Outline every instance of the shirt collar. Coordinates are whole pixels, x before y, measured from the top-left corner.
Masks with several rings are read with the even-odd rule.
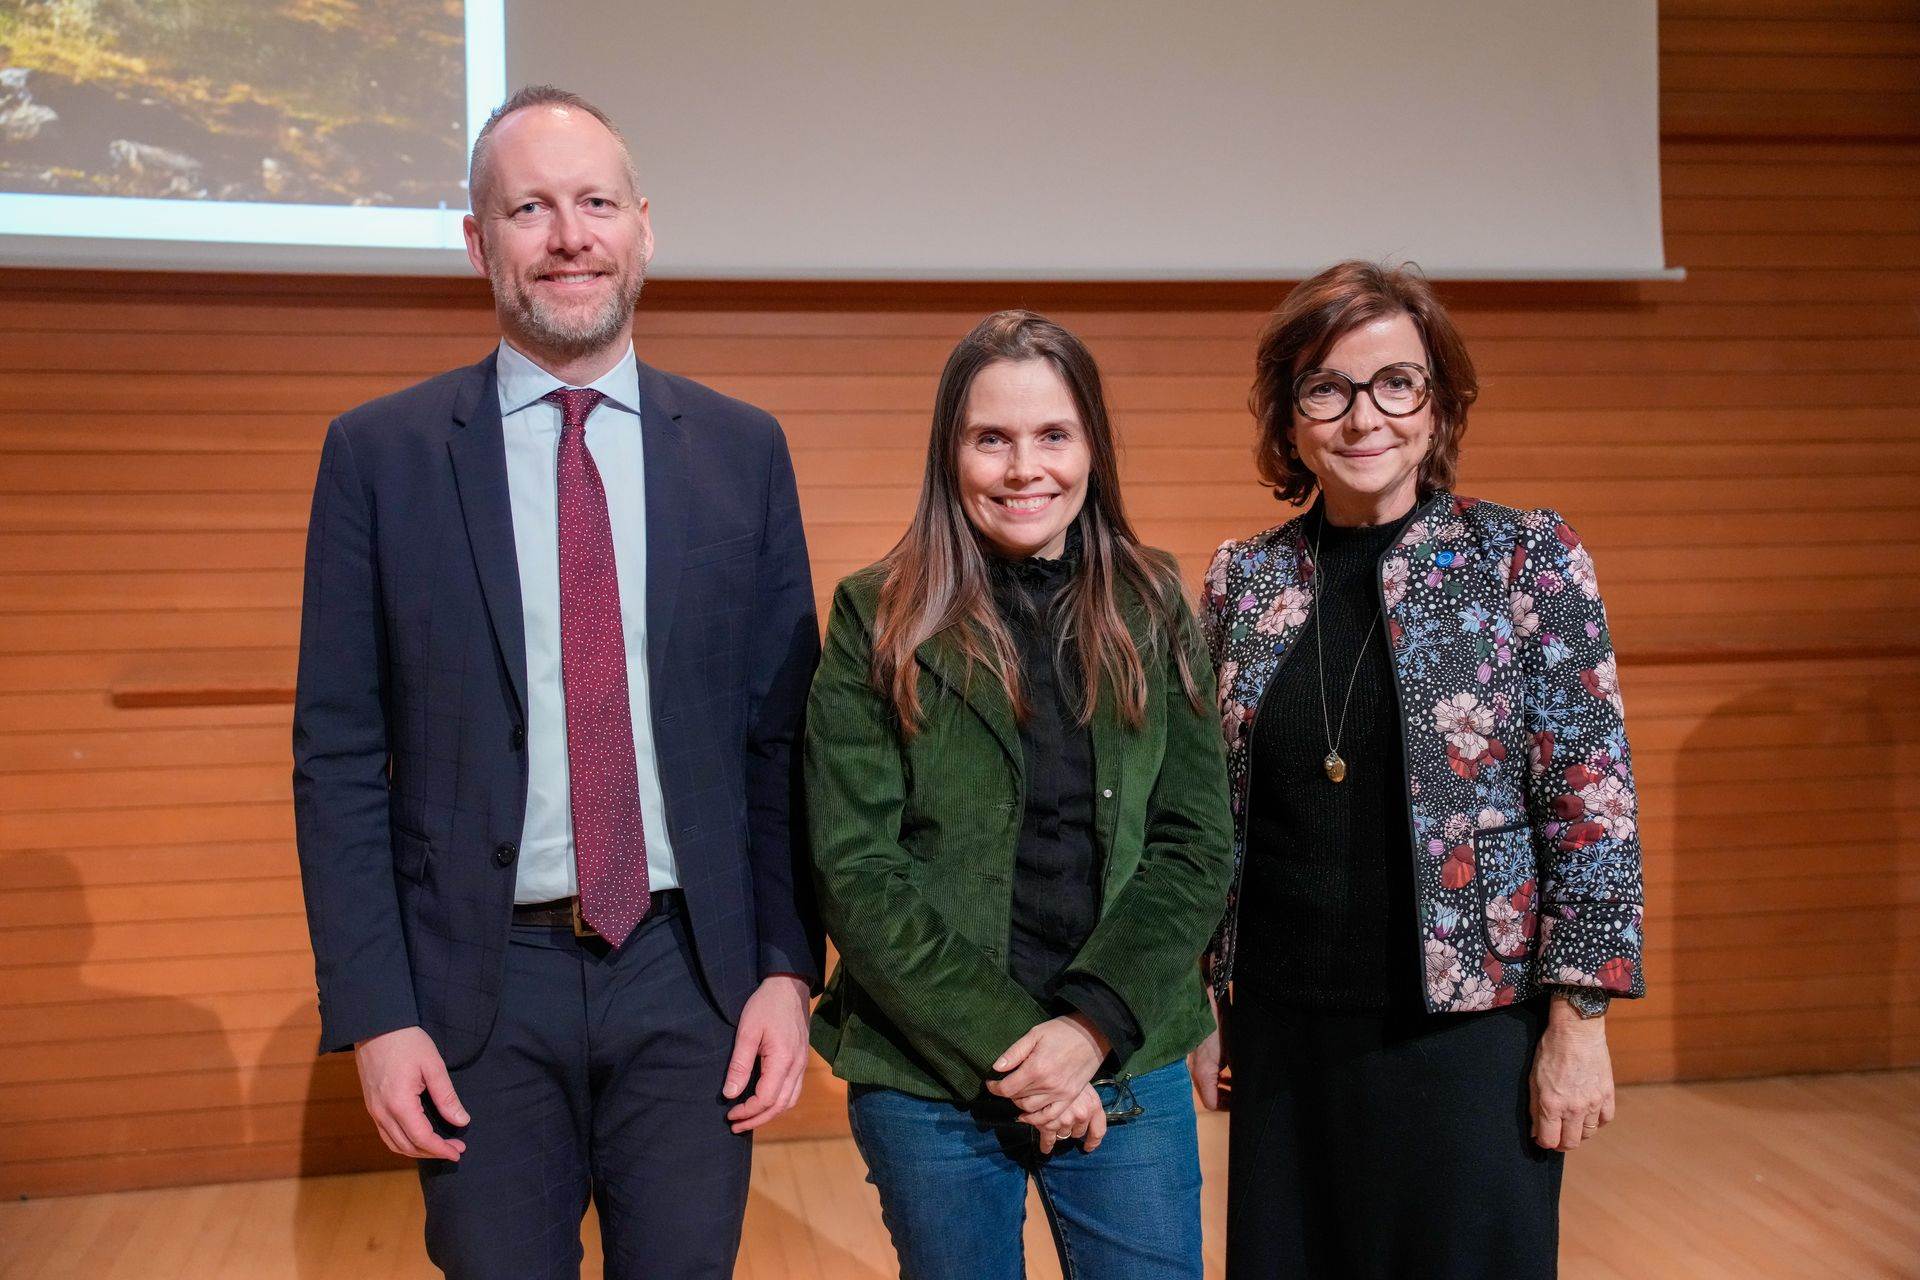
[[[530,407],[552,391],[568,385],[502,339],[499,347],[496,369],[499,402],[503,418]],[[637,361],[630,343],[622,358],[612,369],[587,386],[602,393],[607,404],[637,416],[640,412]]]
[[[989,572],[996,582],[1018,583],[1031,594],[1041,594],[1050,597],[1065,587],[1077,572],[1084,548],[1081,520],[1077,517],[1068,528],[1065,544],[1061,556],[1049,559],[1037,556],[1009,559],[988,553]]]

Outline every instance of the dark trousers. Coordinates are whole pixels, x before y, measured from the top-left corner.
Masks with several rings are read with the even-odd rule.
[[[1430,1015],[1416,1007],[1383,1014],[1338,1013],[1268,1006],[1241,997],[1232,1008],[1233,1099],[1230,1127],[1227,1259],[1228,1280],[1495,1280],[1548,1280],[1556,1274],[1562,1154],[1540,1150],[1530,1139],[1529,1078],[1533,1052],[1545,1025],[1545,1000],[1481,1013]]]
[[[428,1256],[454,1280],[543,1280],[580,1275],[580,1227],[590,1196],[599,1211],[607,1277],[726,1277],[732,1273],[748,1191],[751,1136],[730,1133],[720,1092],[735,1030],[711,1002],[696,971],[688,923],[674,896],[615,952],[562,928],[514,926],[497,1023],[477,1060],[451,1074],[472,1123],[458,1133],[468,1144],[460,1162],[421,1161]]]

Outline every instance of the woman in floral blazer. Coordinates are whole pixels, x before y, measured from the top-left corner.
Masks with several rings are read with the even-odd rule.
[[[1607,998],[1641,996],[1641,876],[1635,798],[1614,656],[1591,558],[1570,526],[1550,509],[1519,510],[1449,492],[1476,379],[1465,346],[1424,280],[1411,270],[1348,261],[1304,283],[1280,306],[1261,341],[1254,392],[1262,479],[1287,501],[1319,496],[1305,515],[1219,551],[1206,575],[1206,625],[1218,676],[1236,834],[1235,895],[1209,958],[1215,996],[1231,1013],[1233,1108],[1228,1250],[1230,1277],[1554,1275],[1561,1158],[1613,1117],[1613,1086],[1604,1033]],[[1191,1057],[1203,1102],[1223,1100],[1218,1035]]]

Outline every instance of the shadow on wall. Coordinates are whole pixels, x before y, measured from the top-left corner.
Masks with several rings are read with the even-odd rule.
[[[264,1145],[292,1145],[295,1159],[287,1171],[301,1177],[384,1169],[411,1169],[411,1163],[391,1154],[380,1141],[364,1107],[352,1053],[318,1055],[319,1025],[316,1011],[306,1003],[286,1018],[265,1046],[254,1074],[250,1098],[255,1141]]]
[[[415,1164],[388,1151],[379,1139],[364,1106],[352,1053],[318,1055],[319,1029],[317,1009],[305,1002],[285,1019],[264,1048],[254,1075],[250,1109],[256,1142],[269,1146],[294,1145],[289,1171],[306,1180],[316,1176],[382,1170],[411,1172]],[[340,1276],[342,1265],[364,1250],[363,1231],[342,1218],[348,1202],[338,1194],[324,1194],[304,1180],[295,1193],[292,1252],[304,1275]],[[383,1193],[405,1198],[417,1214],[418,1191],[411,1178],[396,1184],[382,1184]],[[392,1229],[393,1214],[380,1213],[368,1225]]]
[[[1718,706],[1685,741],[1678,768],[1673,936],[1676,1075],[1681,1079],[1887,1067],[1895,1062],[1901,820],[1899,788],[1903,761],[1893,726],[1912,722],[1916,690],[1911,670],[1882,685],[1855,674],[1761,686]]]
[[[8,1138],[0,1154],[0,1197],[97,1191],[102,1182],[149,1187],[206,1179],[238,1154],[247,1137],[238,1070],[220,1016],[185,999],[136,989],[146,957],[120,955],[117,946],[97,957],[94,917],[103,901],[118,924],[120,896],[140,897],[139,887],[89,885],[75,861],[65,854],[30,849],[0,857],[0,896],[19,907],[23,927],[9,931],[18,963],[30,968],[12,976],[11,1012],[23,1016],[22,1030],[9,1050],[11,1086],[0,1093],[0,1124]]]

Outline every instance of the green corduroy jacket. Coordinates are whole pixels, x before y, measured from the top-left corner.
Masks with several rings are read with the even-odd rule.
[[[1008,975],[1011,896],[1024,796],[1023,756],[1015,718],[998,677],[979,669],[968,679],[964,660],[950,641],[936,636],[917,651],[924,727],[904,743],[889,703],[871,683],[872,638],[881,577],[871,568],[843,580],[834,596],[823,657],[812,687],[804,752],[808,822],[822,914],[841,957],[812,1022],[811,1042],[841,1078],[933,1098],[974,1100],[1004,1049],[1051,1014]],[[1213,1028],[1197,959],[1223,914],[1232,866],[1232,833],[1221,736],[1211,706],[1196,711],[1184,692],[1169,646],[1150,656],[1147,723],[1131,731],[1106,701],[1092,723],[1096,835],[1102,860],[1103,896],[1100,921],[1068,969],[1103,981],[1126,1002],[1145,1041],[1122,1068],[1137,1075],[1180,1059]],[[1211,666],[1199,629],[1182,603],[1177,636],[1202,695],[1212,688]]]

